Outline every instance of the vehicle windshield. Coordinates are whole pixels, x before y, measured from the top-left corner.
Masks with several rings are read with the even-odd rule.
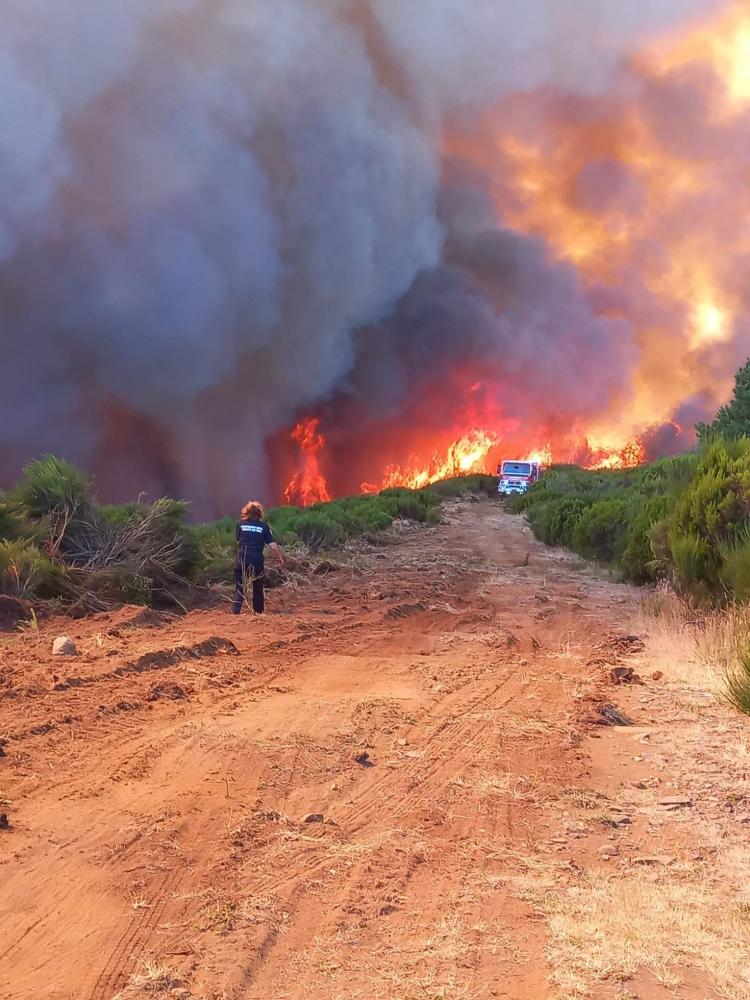
[[[507,476],[529,476],[531,473],[531,464],[526,462],[505,461],[502,465],[502,475]]]

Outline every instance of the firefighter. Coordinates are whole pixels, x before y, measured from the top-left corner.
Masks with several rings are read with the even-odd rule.
[[[238,547],[235,569],[235,580],[236,592],[233,613],[240,614],[245,596],[245,587],[247,580],[252,580],[252,606],[255,613],[260,614],[264,612],[264,549],[267,544],[273,553],[279,566],[283,566],[283,557],[278,544],[274,541],[271,529],[264,519],[264,509],[258,501],[250,501],[242,508],[241,519],[236,528],[236,536]]]

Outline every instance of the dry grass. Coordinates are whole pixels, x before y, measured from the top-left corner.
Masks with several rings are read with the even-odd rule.
[[[593,789],[571,787],[562,791],[561,798],[568,799],[574,807],[584,810],[597,810],[602,808],[607,801],[607,797],[603,792]]]
[[[657,590],[642,601],[640,610],[631,623],[632,631],[643,636],[647,648],[638,658],[639,668],[646,675],[660,670],[666,679],[690,690],[719,695],[729,652],[740,619],[731,612],[698,612],[674,594],[664,590]]]
[[[744,714],[750,714],[750,606],[738,606],[712,611],[702,611],[692,608],[683,600],[665,590],[658,590],[642,602],[641,612],[633,622],[633,628],[646,636],[647,646],[641,660],[647,670],[661,670],[668,680],[678,683],[691,690],[709,694],[722,699]]]
[[[240,914],[240,905],[237,901],[229,899],[213,901],[201,911],[198,927],[202,931],[211,931],[220,935],[229,933],[236,928]]]
[[[615,879],[590,873],[581,885],[561,891],[543,891],[535,902],[547,919],[549,931],[548,955],[555,983],[567,997],[588,997],[595,983],[608,979],[626,980],[646,968],[664,985],[673,988],[681,984],[680,967],[689,967],[707,974],[726,1000],[750,1000],[750,919],[739,901],[728,908],[722,896],[713,894],[705,884],[658,884],[631,877]]]
[[[176,971],[164,965],[155,959],[141,959],[137,971],[133,973],[128,984],[125,989],[117,994],[111,1000],[136,1000],[143,997],[156,997],[167,996],[171,990],[182,986],[182,980]]]
[[[535,794],[536,783],[534,778],[521,775],[515,775],[505,772],[498,775],[481,775],[474,779],[472,786],[477,796],[481,799],[510,798],[517,800],[524,800],[534,798]]]

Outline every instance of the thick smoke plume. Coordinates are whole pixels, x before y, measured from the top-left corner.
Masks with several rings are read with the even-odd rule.
[[[480,136],[495,108],[513,116],[513,98],[537,92],[562,103],[628,99],[627,59],[650,41],[718,8],[700,0],[529,0],[525,4],[488,0],[187,0],[5,0],[0,46],[0,282],[1,327],[0,476],[10,481],[28,457],[52,449],[96,473],[104,494],[118,499],[146,490],[186,495],[203,515],[234,508],[250,492],[270,491],[266,442],[303,412],[327,413],[342,456],[409,420],[418,433],[451,421],[466,403],[466,386],[485,380],[493,394],[484,407],[544,426],[603,414],[631,391],[640,350],[637,309],[611,308],[606,295],[535,232],[498,213],[498,170],[448,138]],[[582,173],[580,197],[593,214],[618,191],[623,206],[639,198],[638,185],[604,160]],[[714,364],[724,374],[738,352],[728,346]],[[668,139],[682,149],[693,137],[676,129]],[[669,128],[669,113],[655,100],[662,130]],[[349,444],[337,416],[348,415]]]

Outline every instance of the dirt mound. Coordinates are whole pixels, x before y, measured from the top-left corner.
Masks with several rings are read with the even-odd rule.
[[[188,645],[178,645],[174,647],[149,651],[134,659],[130,660],[110,671],[87,676],[71,676],[54,684],[53,691],[60,692],[75,688],[82,688],[100,684],[105,681],[173,667],[187,661],[213,657],[220,654],[237,656],[240,652],[232,641],[220,636],[214,636],[200,642]]]
[[[173,622],[176,616],[145,607],[124,606],[111,617],[111,625],[107,632],[111,635],[117,636],[130,629],[154,629],[163,627]]]
[[[152,686],[148,694],[147,701],[152,702],[162,700],[170,700],[174,701],[189,698],[186,690],[181,686],[173,682],[164,682]]]
[[[389,620],[400,619],[416,615],[424,612],[428,609],[423,603],[416,602],[414,603],[405,603],[393,606],[386,613],[385,618]]]
[[[232,641],[223,637],[215,636],[201,642],[190,645],[182,645],[167,649],[153,651],[145,654],[117,669],[115,673],[119,675],[127,673],[136,673],[168,667],[185,660],[209,657],[222,653],[233,655],[238,655],[238,649]]]

